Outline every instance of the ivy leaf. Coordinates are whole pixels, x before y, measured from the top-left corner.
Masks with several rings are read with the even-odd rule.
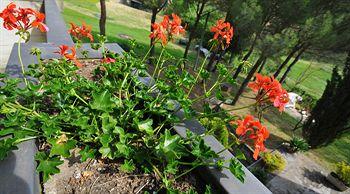
[[[8,155],[8,154],[10,151],[18,149],[14,144],[16,140],[17,139],[10,138],[6,138],[8,139],[4,139],[0,140],[0,160],[1,160],[5,159]]]
[[[83,162],[87,160],[89,158],[94,159],[92,158],[96,158],[95,157],[96,150],[94,149],[90,149],[90,146],[86,145],[88,146],[84,146],[86,147],[78,153],[81,155],[81,161]]]
[[[217,154],[213,151],[212,151],[210,147],[206,145],[205,144],[204,140],[200,137],[198,136],[193,142],[192,149],[191,153],[198,158],[203,158],[205,159],[217,157]]]
[[[100,154],[101,152],[102,158],[106,158],[113,159],[113,156],[110,148],[108,147],[101,147],[99,150]]]
[[[168,173],[175,175],[178,171],[178,161],[174,160],[173,161],[169,161],[165,168],[165,172]]]
[[[95,91],[92,95],[93,97],[93,101],[90,105],[92,109],[97,110],[103,111],[106,112],[111,112],[114,107],[116,106],[114,102],[112,101],[110,92],[107,90],[103,91],[105,92],[99,93],[95,93]]]
[[[103,147],[108,147],[110,142],[112,142],[113,139],[112,138],[109,134],[104,134],[100,136],[100,143],[101,143]]]
[[[133,164],[133,160],[124,160],[124,164],[123,164],[119,167],[119,171],[120,170],[124,172],[129,173],[133,172],[136,168],[134,162]]]
[[[184,145],[181,141],[181,137],[178,135],[171,135],[170,131],[168,130],[167,129],[164,133],[164,134],[161,135],[159,144],[156,146],[157,152],[159,155],[163,156],[169,161],[176,160],[174,159],[179,159],[182,157],[187,155],[186,150]]]
[[[75,140],[65,140],[67,139],[62,140],[62,135],[61,138],[57,139],[51,139],[47,141],[52,145],[52,147],[50,153],[50,157],[54,155],[59,155],[67,158],[68,157],[70,156],[70,150],[74,148],[75,148],[77,141]]]
[[[244,183],[244,178],[245,174],[243,170],[242,164],[236,159],[235,158],[231,158],[230,161],[229,169],[234,176],[243,183]]]
[[[116,147],[119,154],[117,155],[120,155],[124,157],[128,157],[131,153],[132,149],[131,151],[130,147],[120,142],[118,142],[117,144],[116,142]]]
[[[64,162],[60,160],[59,156],[49,157],[46,153],[42,152],[38,152],[35,157],[35,160],[39,161],[39,164],[37,168],[37,172],[42,172],[43,174],[43,179],[45,183],[50,177],[50,175],[56,174],[60,172],[60,170],[56,167],[63,163]]]
[[[117,123],[117,120],[115,119],[107,113],[103,113],[101,116],[102,124],[102,129],[104,133],[110,133],[115,127]]]
[[[138,122],[137,125],[139,130],[143,132],[145,132],[149,135],[153,135],[154,131],[152,126],[153,122],[153,120],[152,119],[148,119],[148,120]]]

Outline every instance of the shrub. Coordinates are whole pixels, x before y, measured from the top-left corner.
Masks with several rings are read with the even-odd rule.
[[[339,162],[336,166],[336,173],[343,182],[348,186],[350,186],[350,165],[349,165],[344,162]]]
[[[272,152],[267,152],[262,154],[262,157],[264,161],[266,169],[269,172],[279,171],[280,172],[284,170],[286,165],[286,161],[280,152],[270,153]]]
[[[309,150],[309,145],[305,139],[299,137],[293,136],[293,137],[289,142],[290,148],[291,148],[293,152],[304,152]]]

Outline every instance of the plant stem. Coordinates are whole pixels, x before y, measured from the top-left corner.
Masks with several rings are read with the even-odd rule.
[[[232,111],[239,110],[251,107],[256,105],[256,103],[253,103],[253,104],[241,107],[229,109],[228,110],[224,110],[217,112],[209,114],[204,114],[199,117],[199,118],[208,117],[206,116],[211,116],[223,113],[224,112],[228,112]]]
[[[17,46],[18,50],[18,56],[21,67],[23,78],[24,81],[26,86],[28,86],[28,83],[25,75],[25,71],[24,66],[21,55],[21,42],[22,38],[20,35],[18,42],[18,48]]]
[[[153,73],[152,77],[153,79],[158,68],[160,60],[161,60],[163,52],[165,49],[163,46],[159,57],[155,68]]]
[[[146,54],[142,60],[141,63],[143,63],[146,59],[150,52],[154,46],[155,45],[152,45],[149,50],[148,50]]]
[[[32,137],[21,138],[23,139],[18,139],[13,143],[18,144],[19,144],[19,143],[33,139],[35,139],[39,137],[40,136],[30,136]]]

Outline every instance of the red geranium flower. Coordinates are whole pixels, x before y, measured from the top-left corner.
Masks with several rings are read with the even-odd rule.
[[[47,32],[49,30],[47,26],[43,23],[45,18],[44,14],[34,10],[30,8],[17,8],[16,4],[12,3],[10,3],[0,14],[0,16],[4,21],[3,25],[5,29],[10,30],[16,29],[20,31],[20,32],[24,32],[28,31],[31,27],[37,28],[41,31],[43,32]]]
[[[105,64],[113,63],[117,60],[114,59],[109,57],[102,59],[102,63],[107,63]]]
[[[219,20],[218,20],[216,25],[212,27],[210,31],[214,33],[214,35],[213,39],[218,41],[219,43],[220,44],[224,46],[222,47],[228,47],[234,34],[234,32],[233,28],[229,22],[224,22],[224,20],[222,19]]]
[[[253,116],[249,115],[247,115],[244,120],[237,120],[238,128],[237,126],[236,133],[241,141],[246,143],[252,146],[254,146],[254,151],[253,158],[256,160],[260,152],[265,150],[264,141],[269,137],[269,133],[266,127],[262,126],[260,122],[257,120],[255,120]]]
[[[254,82],[250,82],[247,86],[257,93],[256,99],[259,104],[263,104],[268,102],[268,101],[272,102],[275,107],[279,108],[279,111],[283,111],[286,105],[289,101],[289,99],[287,91],[283,89],[281,83],[280,85],[279,81],[272,77],[266,76],[262,76],[262,75],[258,73],[254,76],[256,76],[256,80]]]
[[[169,16],[165,15],[163,18],[162,22],[158,23],[153,23],[152,26],[152,31],[149,37],[156,40],[155,41],[156,43],[159,39],[164,47],[167,43],[169,39],[170,41],[174,35],[177,35],[185,33],[185,31],[183,27],[181,25],[181,21],[180,17],[175,14],[172,14],[172,20],[170,20]]]
[[[77,60],[76,53],[76,49],[74,47],[70,47],[66,45],[62,45],[58,47],[60,48],[59,49],[61,50],[54,52],[59,54],[63,57],[64,57],[69,60],[74,62],[77,67],[81,68],[83,65]],[[68,51],[70,50],[71,52],[69,53]]]
[[[68,31],[68,33],[69,33],[73,36],[79,40],[80,40],[85,37],[89,38],[90,42],[93,42],[93,37],[91,33],[91,27],[90,25],[86,25],[83,21],[82,26],[79,26],[73,23],[70,23],[71,27]]]

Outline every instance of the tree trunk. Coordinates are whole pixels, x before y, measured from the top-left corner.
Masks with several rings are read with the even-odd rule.
[[[291,70],[293,66],[297,63],[301,56],[306,50],[309,47],[307,46],[306,46],[302,48],[297,55],[293,61],[287,68],[280,80],[280,83],[284,83],[284,80],[285,82],[287,76]]]
[[[283,63],[280,64],[278,68],[274,74],[274,77],[277,78],[282,70],[288,63],[290,60],[294,55],[294,54],[302,48],[302,44],[301,46],[297,44],[298,45],[295,45],[287,57],[283,62]]]
[[[257,72],[257,73],[261,73],[266,63],[266,59],[267,61],[266,57],[262,62],[258,71]]]
[[[253,41],[251,46],[248,51],[249,52],[245,55],[244,56],[242,60],[243,62],[248,60],[248,59],[252,53],[254,49],[258,36],[259,35],[256,35]],[[244,63],[241,63],[238,67],[233,75],[233,77],[232,77],[234,80],[237,79],[237,78],[239,74],[242,70]]]
[[[185,59],[187,58],[190,46],[195,34],[196,30],[197,27],[200,20],[202,16],[203,11],[206,3],[206,1],[203,1],[200,7],[198,12],[197,13],[195,22],[190,32],[188,42],[186,46],[183,58]]]
[[[99,23],[100,31],[100,35],[104,35],[105,37],[106,33],[105,27],[106,23],[106,17],[107,17],[105,0],[100,0],[100,4],[101,12]]]
[[[245,79],[242,83],[237,93],[236,94],[234,99],[232,105],[235,105],[238,100],[240,96],[243,92],[246,87],[251,79],[252,78],[259,67],[263,62],[266,58],[266,57],[262,55],[261,54],[259,58],[256,62],[250,71]]]
[[[150,55],[149,53],[151,63],[153,63],[153,59],[152,59],[154,55],[155,51],[155,49],[153,45],[154,45],[155,38],[151,38],[150,41]],[[157,14],[158,13],[158,9],[157,8],[153,8],[152,10],[151,23],[150,32],[153,32],[152,24],[155,23]]]

